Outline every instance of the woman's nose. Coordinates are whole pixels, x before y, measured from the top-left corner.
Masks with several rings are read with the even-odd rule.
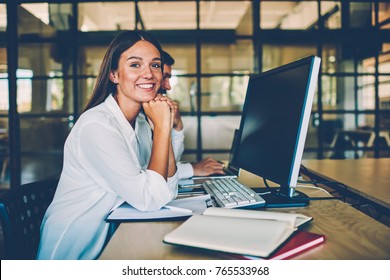
[[[149,79],[153,77],[153,73],[151,68],[149,67],[145,67],[145,68],[142,74],[143,78]]]

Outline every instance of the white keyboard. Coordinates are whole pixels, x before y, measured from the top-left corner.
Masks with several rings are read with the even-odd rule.
[[[203,183],[203,186],[207,193],[211,195],[214,199],[217,205],[218,206],[224,208],[232,208],[252,206],[265,204],[265,200],[261,197],[254,191],[250,188],[242,184],[237,180],[233,178],[222,178],[220,179],[215,179],[209,180]]]

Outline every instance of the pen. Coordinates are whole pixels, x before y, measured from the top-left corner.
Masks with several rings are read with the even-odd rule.
[[[167,205],[165,206],[164,207],[164,208],[174,211],[184,213],[192,214],[192,210],[178,207]]]

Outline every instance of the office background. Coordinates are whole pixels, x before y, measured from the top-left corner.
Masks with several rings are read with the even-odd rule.
[[[323,59],[304,154],[305,159],[380,157],[390,157],[390,4],[386,1],[198,1],[80,1],[72,0],[38,1],[0,0],[0,188],[5,189],[21,184],[57,176],[61,173],[63,144],[69,132],[79,116],[91,93],[105,49],[118,32],[129,29],[144,29],[153,33],[176,61],[173,72],[171,97],[180,102],[186,134],[184,160],[196,160],[209,156],[227,160],[234,129],[238,128],[249,75],[262,72],[308,55],[317,55]]]

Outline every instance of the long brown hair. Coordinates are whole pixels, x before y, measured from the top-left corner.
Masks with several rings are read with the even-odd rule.
[[[87,104],[84,110],[85,111],[94,107],[102,103],[106,99],[109,94],[115,93],[116,89],[116,85],[110,80],[110,72],[118,69],[119,61],[121,54],[131,47],[140,40],[144,40],[149,42],[155,46],[159,52],[161,58],[162,50],[160,43],[149,33],[145,31],[139,30],[134,30],[132,31],[126,31],[121,33],[116,37],[113,40],[110,44],[106,52],[101,65],[93,91],[92,95]]]

